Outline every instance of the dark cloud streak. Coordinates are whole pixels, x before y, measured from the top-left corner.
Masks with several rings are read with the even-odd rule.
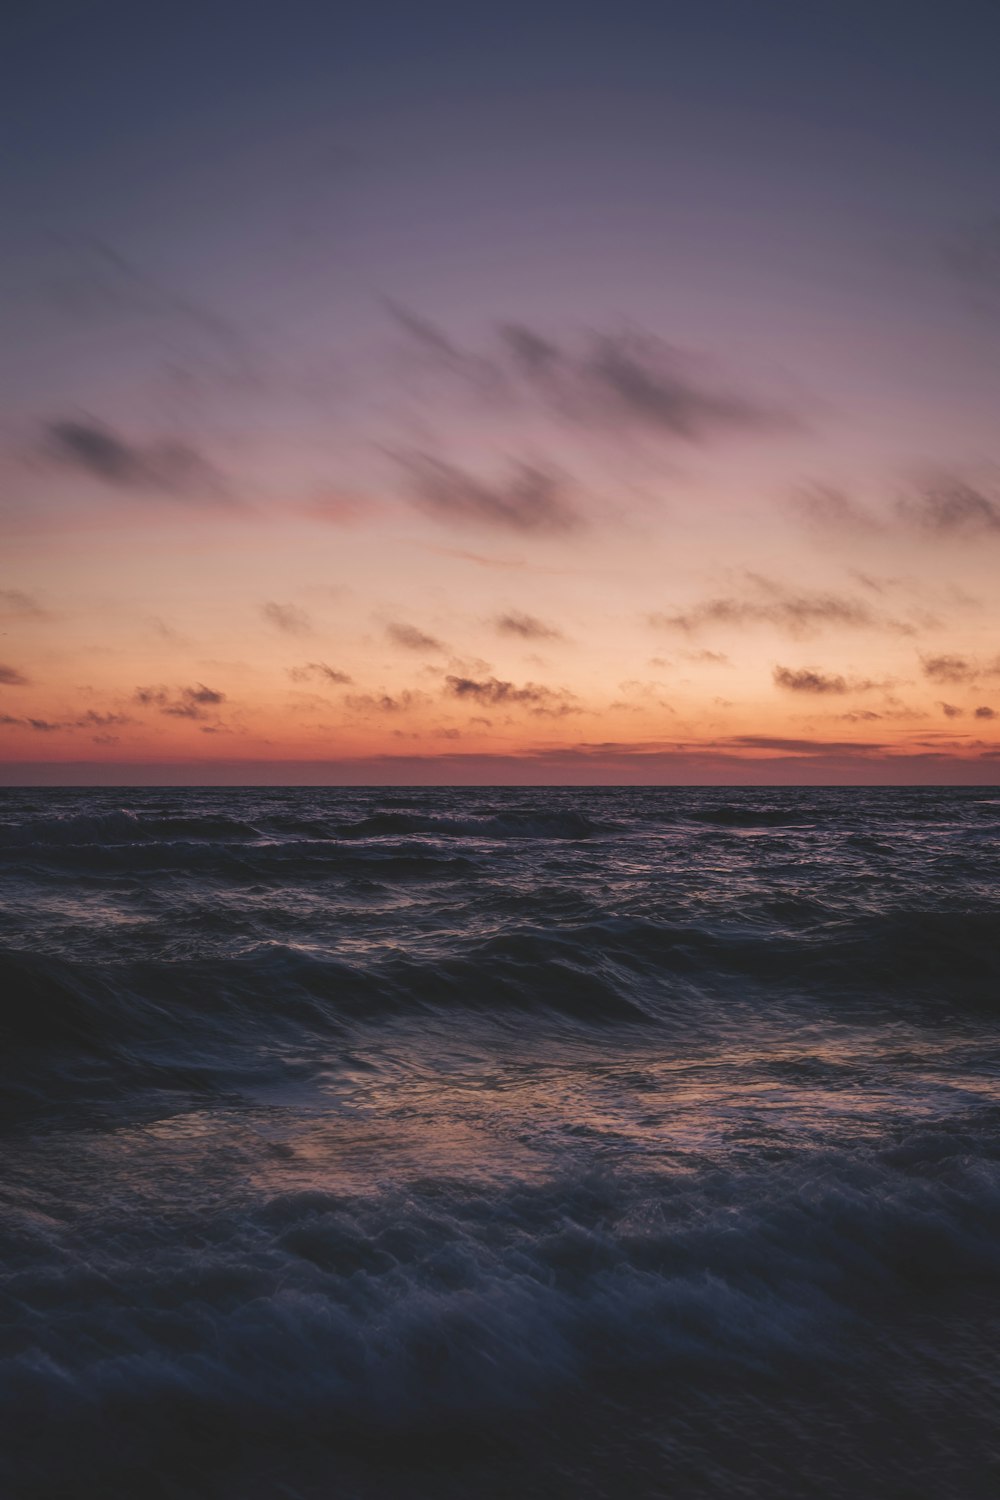
[[[486,706],[524,706],[532,715],[559,716],[580,711],[573,702],[573,695],[565,690],[556,690],[530,682],[519,688],[513,683],[492,677],[480,680],[450,674],[446,679],[447,690],[452,696]]]
[[[300,667],[289,668],[288,672],[293,681],[300,682],[306,681],[311,679],[325,681],[335,685],[350,685],[353,679],[346,673],[321,662],[309,662]]]
[[[750,624],[770,624],[794,637],[806,635],[829,626],[857,629],[884,629],[903,634],[914,634],[914,627],[906,622],[893,620],[877,613],[865,602],[852,597],[823,592],[796,591],[758,575],[747,575],[754,592],[750,597],[726,596],[705,600],[685,610],[655,613],[648,618],[653,626],[694,633],[706,626],[720,625],[741,627]]]
[[[522,533],[565,534],[582,526],[582,515],[566,496],[564,483],[549,471],[528,463],[517,463],[506,480],[484,481],[454,465],[421,452],[394,455],[403,472],[412,503],[425,514],[438,521],[475,525]]]
[[[144,445],[131,442],[117,434],[109,426],[89,419],[55,419],[43,425],[42,452],[53,461],[117,489],[153,492],[179,499],[215,504],[231,498],[222,477],[209,460],[188,444],[174,441],[164,441]]]
[[[312,633],[313,628],[311,620],[306,612],[296,605],[269,601],[260,606],[260,611],[266,621],[282,633],[297,636],[304,636]]]
[[[561,631],[532,615],[515,611],[511,611],[497,616],[494,622],[497,630],[500,634],[518,637],[525,640],[560,640],[565,639]]]
[[[441,642],[432,636],[405,622],[390,622],[386,627],[386,634],[394,644],[410,651],[419,652],[439,652],[445,649]]]
[[[390,303],[391,314],[428,365],[458,378],[475,392],[495,401],[499,393],[540,406],[548,415],[577,422],[620,440],[625,428],[640,428],[668,439],[697,444],[730,431],[773,432],[797,425],[788,412],[715,383],[708,373],[705,360],[647,332],[631,328],[618,332],[589,331],[573,344],[559,343],[522,323],[505,323],[498,329],[498,344],[485,355],[463,350],[438,327],[408,310]]]

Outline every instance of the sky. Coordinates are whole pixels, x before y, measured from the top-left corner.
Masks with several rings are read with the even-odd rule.
[[[654,4],[201,4],[42,0],[6,22],[1,103],[8,149],[0,176],[0,783],[69,783],[995,783],[1000,765],[1000,127],[1000,8],[990,2],[660,0]]]

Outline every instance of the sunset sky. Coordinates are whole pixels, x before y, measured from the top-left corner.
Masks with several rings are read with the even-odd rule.
[[[5,782],[995,782],[1000,764],[1000,13],[995,2],[936,5],[705,0],[615,5],[144,5],[53,1],[22,9],[5,36],[3,202],[0,376],[0,778]]]

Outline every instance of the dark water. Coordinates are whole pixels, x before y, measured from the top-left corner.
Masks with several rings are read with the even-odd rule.
[[[307,790],[5,792],[0,799],[3,1074],[0,1200],[0,1493],[21,1500],[82,1496],[263,1500],[278,1497],[890,1496],[995,1496],[1000,1484],[1000,890],[1000,792],[989,790]]]

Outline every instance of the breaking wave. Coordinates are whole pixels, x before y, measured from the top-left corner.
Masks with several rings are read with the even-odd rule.
[[[84,1493],[169,1500],[509,1497],[787,1495],[789,1472],[830,1500],[853,1493],[989,1495],[997,1376],[994,1349],[1000,1326],[1000,935],[994,879],[1000,804],[987,790],[721,792],[635,789],[610,792],[293,790],[6,793],[0,800],[0,1109],[5,1155],[0,1190],[0,1488],[22,1500]]]

